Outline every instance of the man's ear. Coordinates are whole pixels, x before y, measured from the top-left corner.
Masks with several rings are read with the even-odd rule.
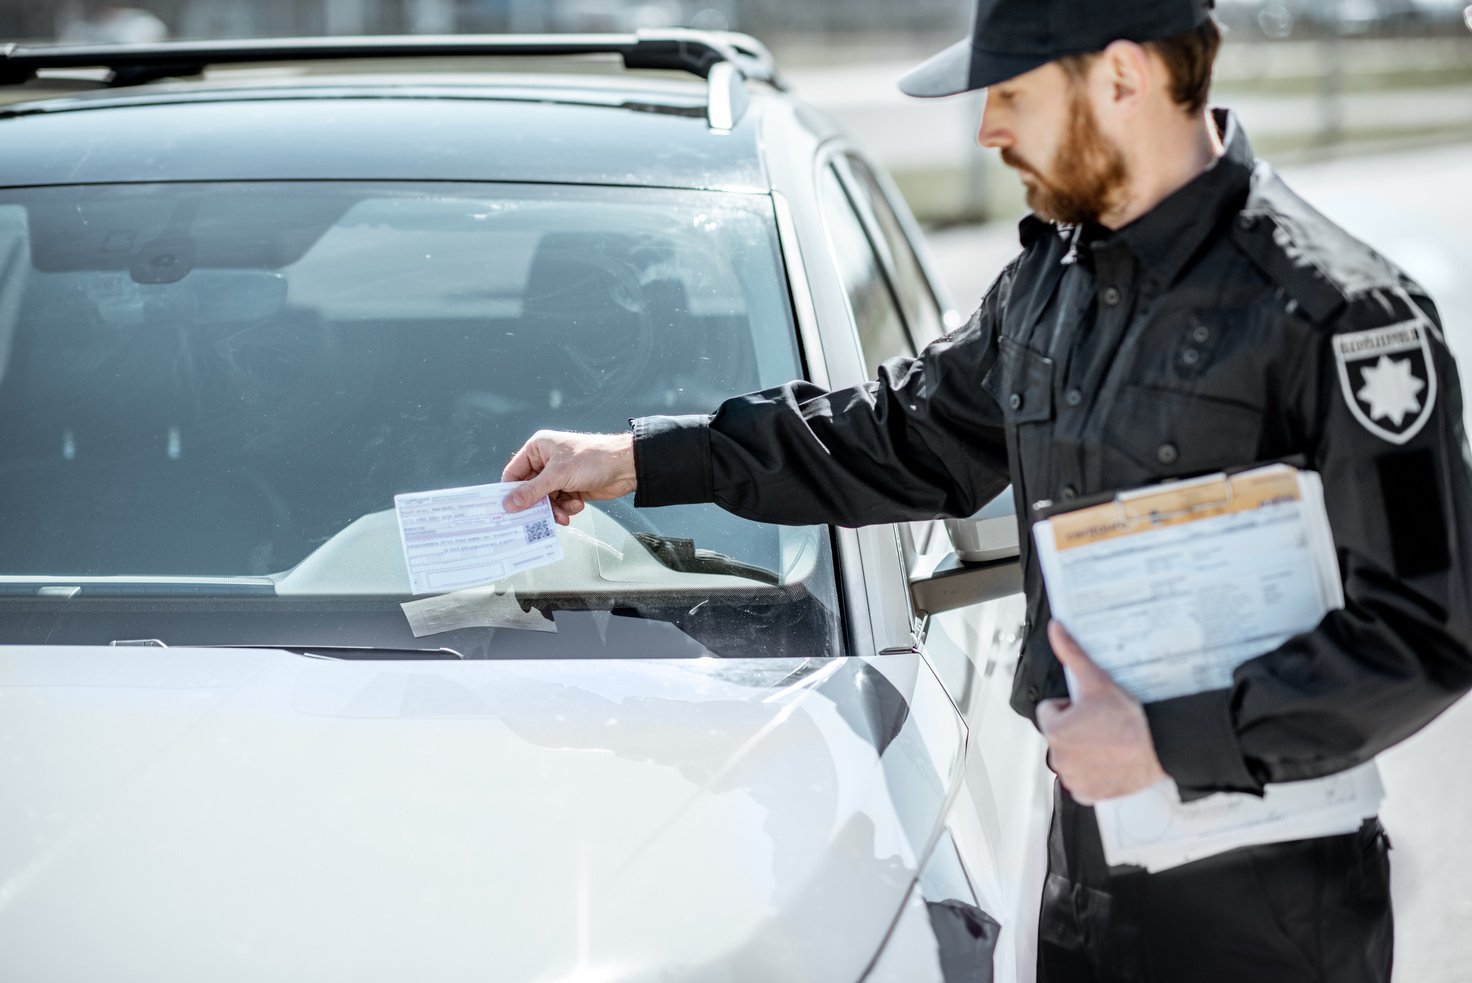
[[[1153,81],[1154,67],[1145,48],[1139,43],[1121,40],[1111,43],[1101,54],[1096,63],[1096,92],[1111,110],[1129,115],[1138,111]]]

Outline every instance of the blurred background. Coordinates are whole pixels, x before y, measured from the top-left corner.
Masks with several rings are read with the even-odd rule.
[[[1021,206],[1016,184],[970,139],[980,108],[979,95],[919,104],[899,96],[894,81],[911,64],[968,32],[971,5],[965,0],[567,0],[137,0],[132,6],[99,0],[0,0],[0,40],[67,41],[144,41],[160,39],[415,33],[628,31],[643,27],[681,26],[748,31],[766,42],[801,95],[833,113],[892,172],[918,216],[928,224],[971,223],[1015,214]],[[1238,110],[1260,154],[1284,163],[1472,140],[1472,27],[1467,0],[1217,0],[1218,16],[1230,29],[1217,80],[1217,98]]]
[[[992,154],[976,148],[973,138],[982,105],[978,94],[933,101],[907,100],[895,88],[899,75],[925,57],[969,32],[970,0],[496,0],[138,0],[131,6],[87,0],[0,0],[0,41],[126,42],[179,38],[469,32],[600,32],[676,26],[746,31],[767,42],[796,93],[836,116],[860,145],[888,168],[925,227],[935,265],[957,308],[967,313],[1017,247],[1015,223],[1024,210],[1019,185]],[[1271,160],[1311,203],[1402,266],[1438,299],[1449,341],[1463,366],[1472,364],[1472,9],[1466,0],[1217,0],[1218,16],[1228,28],[1213,100],[1236,111],[1260,156]],[[1472,979],[1472,892],[1472,852],[1463,845],[1464,818],[1472,814],[1472,704],[1465,700],[1432,727],[1380,757],[1389,796],[1383,813],[1394,841],[1398,982],[1455,983]]]

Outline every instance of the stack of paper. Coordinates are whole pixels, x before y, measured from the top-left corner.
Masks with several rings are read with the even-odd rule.
[[[1267,785],[1265,797],[1224,792],[1182,804],[1173,782],[1166,781],[1130,796],[1106,801],[1095,807],[1106,858],[1110,864],[1135,864],[1154,872],[1249,845],[1355,832],[1364,820],[1376,814],[1384,794],[1376,764],[1372,761],[1345,772],[1317,780]]]
[[[1231,685],[1234,667],[1316,626],[1328,611],[1343,606],[1342,588],[1319,476],[1278,464],[1232,476],[1219,475],[1122,493],[1109,503],[1059,515],[1036,525],[1034,532],[1052,611],[1095,662],[1110,672],[1118,684],[1146,703]],[[1183,806],[1172,782],[1101,804],[1096,809],[1107,860],[1158,870],[1244,845],[1350,832],[1378,810],[1383,793],[1373,762],[1351,771],[1317,780],[1269,786],[1266,797],[1222,793]]]

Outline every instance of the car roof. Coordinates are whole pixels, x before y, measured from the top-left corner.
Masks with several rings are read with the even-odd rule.
[[[536,57],[549,44],[568,48],[564,38],[441,39],[326,39],[82,49],[41,48],[0,50],[0,75],[12,72],[0,111],[0,186],[88,183],[233,180],[377,180],[549,182],[764,192],[770,189],[760,154],[760,107],[781,85],[766,51],[749,38],[681,33],[673,37],[586,36],[574,39],[576,47],[622,54],[629,71],[574,58]],[[107,67],[111,76],[62,80],[35,77],[49,60],[59,65]],[[203,70],[210,74],[198,82],[174,80]],[[731,37],[759,52],[731,48]]]

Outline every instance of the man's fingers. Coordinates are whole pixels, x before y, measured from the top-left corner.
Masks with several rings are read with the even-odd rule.
[[[563,524],[583,508],[581,504],[571,505],[574,500],[616,498],[635,490],[637,482],[633,461],[632,436],[622,434],[596,435],[540,431],[528,441],[503,469],[503,480],[524,482],[523,486],[509,493],[504,502],[508,512],[523,511],[545,496],[553,495],[552,504],[559,509],[558,520]]]
[[[1060,718],[1064,715],[1071,705],[1071,701],[1067,699],[1049,699],[1038,702],[1036,709],[1036,717],[1039,728],[1046,734],[1053,730]]]
[[[1051,620],[1048,627],[1048,636],[1052,649],[1061,663],[1072,672],[1080,695],[1112,688],[1116,685],[1108,672],[1097,665],[1074,640],[1061,623],[1056,620]]]
[[[570,525],[571,518],[583,510],[584,503],[580,496],[564,491],[557,491],[549,497],[555,520],[561,525]]]
[[[1068,787],[1065,781],[1064,786],[1076,803],[1085,806],[1093,806],[1097,804],[1098,800],[1091,795],[1085,793]]]
[[[512,458],[505,467],[501,478],[501,482],[523,481],[532,478],[540,469],[532,460],[533,441],[528,441]]]

